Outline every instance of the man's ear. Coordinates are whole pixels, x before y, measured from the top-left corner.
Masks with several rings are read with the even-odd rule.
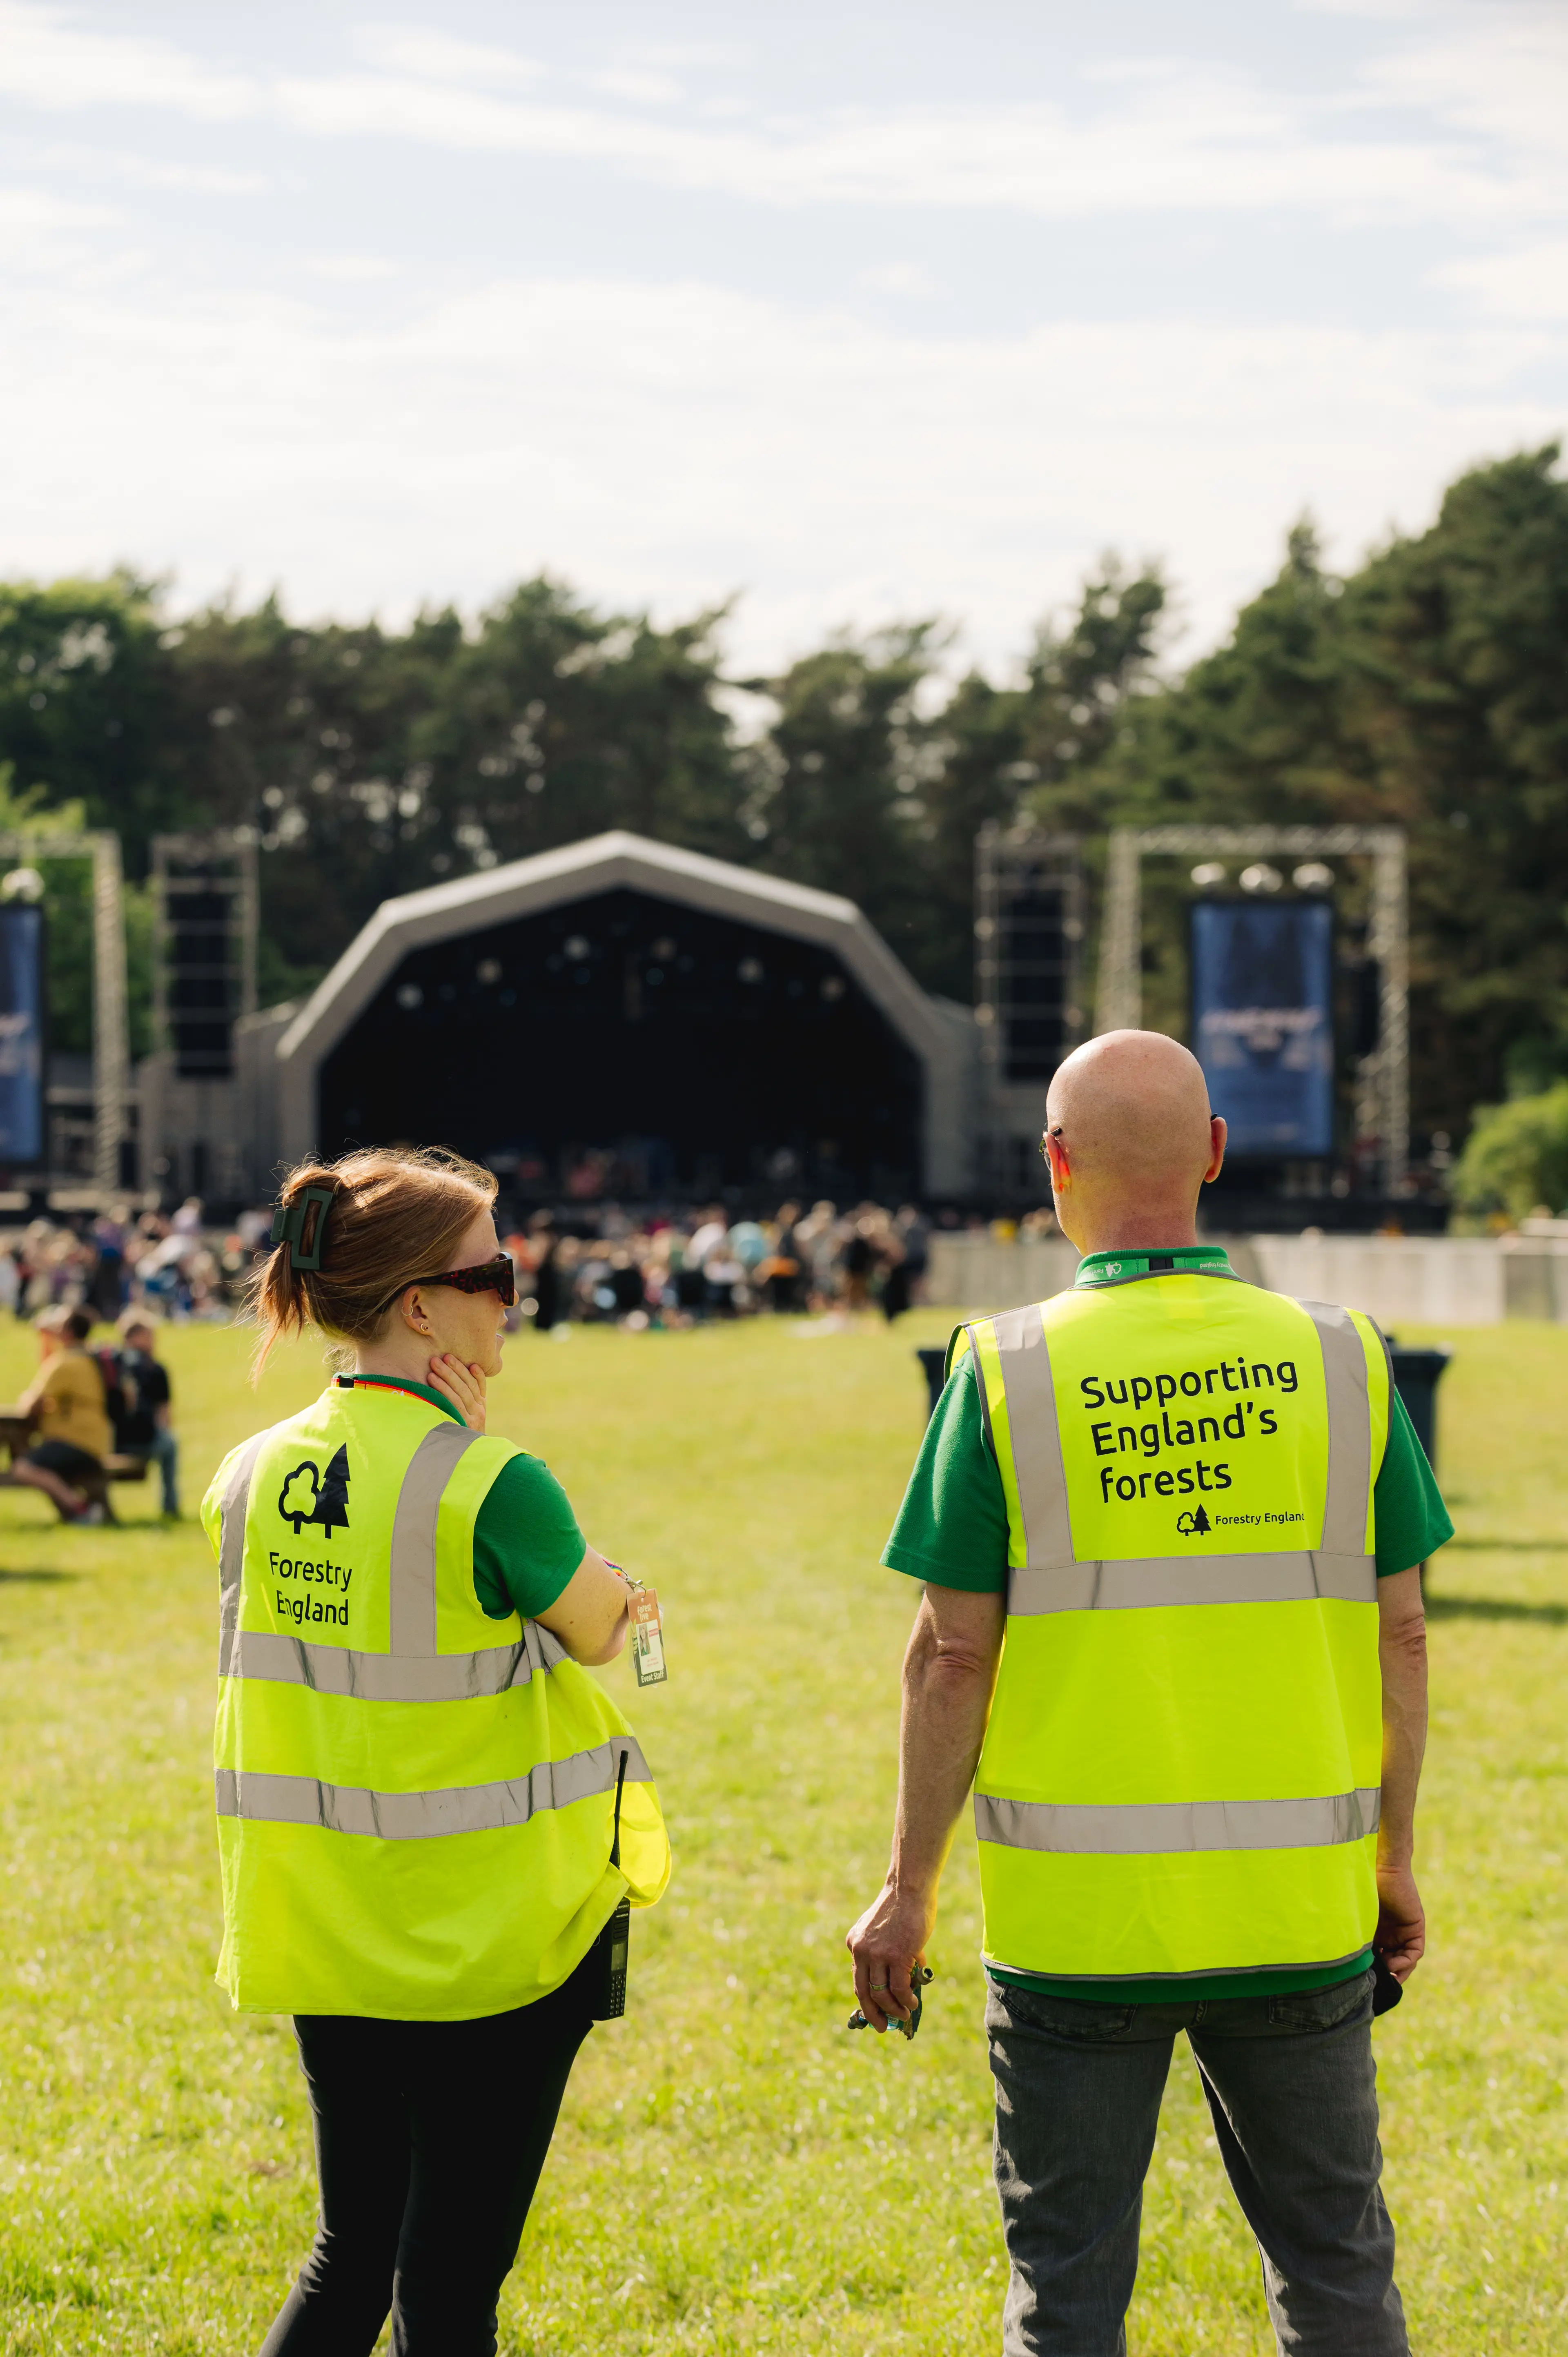
[[[1048,1130],[1045,1134],[1043,1144],[1051,1177],[1053,1190],[1058,1193],[1064,1192],[1070,1184],[1070,1162],[1065,1144],[1058,1135]]]

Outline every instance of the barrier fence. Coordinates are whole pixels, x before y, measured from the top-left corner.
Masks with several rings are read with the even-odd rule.
[[[1568,1237],[1411,1238],[1322,1235],[1252,1235],[1224,1238],[1236,1275],[1282,1293],[1363,1308],[1387,1329],[1405,1323],[1444,1326],[1487,1325],[1513,1317],[1568,1323]],[[1079,1255],[1064,1239],[1004,1242],[983,1232],[939,1232],[931,1237],[926,1293],[931,1305],[988,1310],[1019,1307],[1070,1286]]]

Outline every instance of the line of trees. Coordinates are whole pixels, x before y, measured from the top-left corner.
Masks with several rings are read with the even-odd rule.
[[[1345,578],[1327,572],[1308,525],[1292,533],[1280,575],[1240,613],[1229,640],[1178,676],[1158,662],[1169,591],[1158,570],[1101,564],[1069,617],[1042,626],[1013,680],[946,676],[944,631],[931,620],[832,640],[773,678],[734,680],[723,665],[724,608],[662,630],[644,616],[599,613],[549,577],[530,581],[472,622],[450,609],[420,615],[407,630],[292,623],[274,597],[248,611],[226,602],[176,619],[154,584],[132,576],[0,585],[0,823],[64,816],[121,832],[132,878],[144,877],[154,832],[221,824],[253,824],[263,844],[263,1003],[313,983],[385,896],[620,826],[851,895],[929,989],[966,999],[972,987],[972,844],[983,821],[1028,815],[1082,834],[1093,863],[1112,824],[1169,821],[1397,822],[1412,838],[1413,1101],[1418,1129],[1463,1132],[1475,1102],[1545,1085],[1568,1064],[1568,493],[1554,446],[1478,468],[1453,484],[1428,532],[1391,540]],[[1152,891],[1144,1019],[1179,1029],[1186,992],[1179,875]],[[57,1039],[85,1049],[89,1000],[70,921],[57,927]],[[133,896],[137,1049],[145,1045],[148,910]]]

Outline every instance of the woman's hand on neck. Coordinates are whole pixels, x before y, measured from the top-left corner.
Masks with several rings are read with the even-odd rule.
[[[405,1288],[392,1307],[380,1334],[356,1347],[355,1374],[419,1384],[433,1390],[454,1408],[470,1430],[482,1433],[486,1427],[486,1376],[500,1370],[500,1307],[494,1294],[468,1295],[454,1288],[416,1284]]]
[[[410,1348],[390,1348],[381,1342],[356,1351],[354,1375],[413,1383],[434,1390],[454,1408],[468,1429],[481,1434],[486,1430],[487,1406],[486,1381],[482,1369],[449,1352],[433,1351],[427,1337],[404,1335]]]
[[[450,1351],[431,1359],[428,1378],[430,1384],[453,1407],[469,1430],[482,1434],[487,1428],[487,1388],[485,1374],[479,1365],[464,1361]]]

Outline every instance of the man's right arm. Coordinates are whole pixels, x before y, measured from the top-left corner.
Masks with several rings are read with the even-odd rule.
[[[891,1857],[883,1891],[848,1934],[859,2004],[875,2030],[885,2029],[888,2018],[907,2015],[912,1969],[921,1959],[936,1921],[938,1886],[956,1824],[976,1773],[995,1681],[1005,1617],[1005,1598],[1002,1592],[975,1592],[927,1585],[911,1634],[903,1666],[899,1791]]]
[[[1424,1917],[1412,1867],[1416,1796],[1427,1731],[1427,1664],[1421,1566],[1379,1579],[1380,1652],[1382,1695],[1383,1751],[1377,1868],[1380,1912],[1374,1945],[1397,1980],[1404,1981],[1418,1964],[1425,1946]]]

